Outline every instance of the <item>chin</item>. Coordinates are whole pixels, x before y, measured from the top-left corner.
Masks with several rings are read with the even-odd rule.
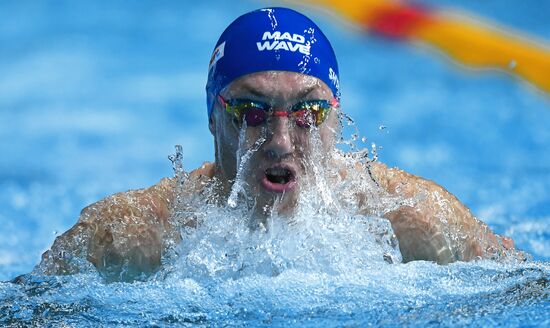
[[[292,188],[283,192],[274,192],[266,189],[260,184],[259,186],[261,189],[260,195],[258,195],[256,206],[260,212],[267,216],[272,213],[283,216],[291,216],[294,212],[297,206],[298,200],[298,186],[296,185]]]

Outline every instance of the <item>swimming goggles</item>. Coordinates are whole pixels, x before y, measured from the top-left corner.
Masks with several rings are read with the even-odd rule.
[[[340,105],[336,97],[331,100],[307,100],[296,103],[286,110],[274,110],[273,106],[265,103],[248,99],[236,99],[226,100],[219,94],[218,100],[228,113],[232,115],[237,119],[239,123],[246,121],[247,126],[258,126],[265,123],[269,116],[282,117],[288,117],[294,120],[297,126],[304,128],[309,128],[313,125],[318,126],[324,122],[332,108],[336,108]]]

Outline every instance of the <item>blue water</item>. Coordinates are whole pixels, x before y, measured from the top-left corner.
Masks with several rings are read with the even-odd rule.
[[[308,11],[332,41],[339,60],[344,110],[355,119],[361,135],[383,147],[378,152],[381,161],[438,182],[456,195],[496,232],[512,237],[519,248],[532,254],[535,261],[524,264],[460,263],[444,266],[421,262],[346,271],[336,276],[320,271],[286,270],[274,278],[259,271],[236,279],[201,281],[177,275],[133,284],[104,284],[94,271],[71,277],[37,278],[23,286],[0,283],[0,324],[25,325],[66,324],[70,326],[123,325],[288,325],[319,326],[410,325],[549,326],[550,191],[550,97],[526,83],[496,71],[466,69],[427,47],[387,41],[352,29],[321,11]],[[256,1],[226,2],[221,0],[200,2],[166,1],[110,2],[108,6],[94,1],[0,1],[0,282],[31,271],[55,237],[73,225],[82,207],[115,192],[148,186],[173,173],[166,156],[173,152],[174,143],[183,145],[187,169],[213,159],[213,143],[207,127],[204,90],[207,62],[219,33],[238,15],[264,4]],[[489,1],[421,1],[434,6],[474,13],[478,17],[550,42],[550,28],[546,13],[550,12],[550,1],[517,2],[493,0]]]

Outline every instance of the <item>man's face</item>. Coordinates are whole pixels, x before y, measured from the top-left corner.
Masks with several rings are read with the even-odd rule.
[[[312,124],[309,128],[297,123],[295,117],[284,115],[272,115],[263,123],[256,126],[248,126],[226,110],[219,100],[214,106],[209,127],[215,138],[217,176],[229,186],[235,179],[238,169],[238,161],[244,164],[239,175],[243,180],[247,196],[255,200],[257,213],[267,213],[276,204],[275,210],[280,214],[290,214],[295,207],[300,190],[304,184],[313,164],[323,166],[328,153],[333,150],[338,129],[338,123],[336,109],[332,109],[322,124],[318,126]],[[268,105],[276,112],[287,112],[297,104],[324,100],[331,101],[333,97],[332,91],[321,81],[314,77],[292,72],[271,71],[249,74],[234,81],[219,94],[228,102],[247,100]]]

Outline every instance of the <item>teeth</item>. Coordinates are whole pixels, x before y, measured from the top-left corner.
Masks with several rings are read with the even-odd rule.
[[[266,170],[266,173],[270,175],[279,176],[285,176],[290,174],[289,170],[279,167],[275,168],[271,168]]]

